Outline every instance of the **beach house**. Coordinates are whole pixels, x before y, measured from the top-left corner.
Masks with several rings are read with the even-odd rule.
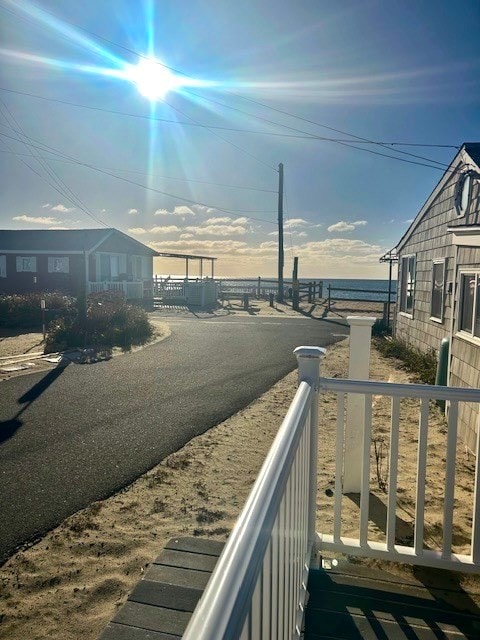
[[[396,246],[398,261],[397,301],[395,324],[395,337],[424,352],[431,350],[438,352],[442,341],[447,337],[449,344],[447,382],[449,386],[480,388],[480,143],[464,143],[432,192]],[[475,451],[479,420],[478,405],[467,405],[460,409],[459,422],[459,435],[471,450]]]
[[[52,230],[0,230],[0,294],[24,293],[38,291],[59,291],[74,295],[85,290],[87,294],[108,290],[122,291],[128,299],[143,300],[153,300],[153,257],[158,255],[156,251],[114,228],[98,229]]]

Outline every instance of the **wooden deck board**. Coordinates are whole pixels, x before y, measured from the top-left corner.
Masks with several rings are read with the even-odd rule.
[[[175,640],[181,637],[211,575],[223,547],[224,543],[212,540],[197,538],[173,538],[166,546],[164,550],[149,567],[142,579],[137,584],[124,604],[101,635],[99,640]]]
[[[315,570],[310,572],[308,588],[309,596],[305,620],[305,640],[439,640],[478,640],[480,636],[480,609],[459,589],[426,586],[421,582],[412,578],[404,580],[387,572],[343,562],[338,567],[331,570]]]

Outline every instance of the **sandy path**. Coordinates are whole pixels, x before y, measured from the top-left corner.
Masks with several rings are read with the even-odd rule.
[[[0,637],[15,640],[29,639],[88,640],[96,638],[142,574],[146,565],[156,557],[170,537],[177,535],[198,535],[225,539],[235,521],[295,391],[296,375],[294,371],[244,410],[194,440],[123,491],[74,515],[34,546],[14,555],[1,569],[1,616]],[[414,403],[407,401],[402,409],[401,468],[398,537],[407,542],[411,539],[414,496],[416,433],[418,417]],[[433,407],[430,429],[427,494],[427,543],[434,547],[441,533],[440,521],[444,481],[444,420]],[[320,458],[317,529],[327,533],[332,524],[332,500],[325,493],[333,483],[332,418],[336,412],[335,401],[327,395],[321,402]],[[457,465],[457,483],[454,545],[457,550],[464,550],[471,526],[472,479],[473,460],[459,447]],[[344,376],[347,366],[348,341],[330,347],[322,367],[325,376]],[[372,350],[371,379],[407,381],[409,376]],[[372,512],[371,532],[382,539],[382,517],[385,494],[379,487],[373,463],[371,482],[375,508]],[[355,532],[358,521],[358,506],[344,497],[343,534]],[[377,400],[374,411],[374,437],[388,438],[385,427],[387,408],[382,400]],[[461,585],[480,603],[480,585],[478,578],[460,577]],[[410,572],[409,568],[395,567],[397,571]]]

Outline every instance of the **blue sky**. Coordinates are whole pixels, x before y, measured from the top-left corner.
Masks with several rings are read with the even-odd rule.
[[[442,175],[443,165],[454,157],[456,148],[395,146],[388,148],[359,143],[358,137],[371,141],[453,145],[480,140],[480,7],[478,0],[446,1],[406,0],[398,1],[256,0],[206,2],[202,1],[98,0],[26,1],[0,0],[0,159],[1,165],[0,228],[72,228],[113,226],[160,250],[216,256],[219,275],[276,275],[277,164],[285,165],[285,274],[290,274],[294,255],[299,256],[301,277],[386,278],[387,267],[378,263],[379,256],[395,245]],[[141,62],[151,56],[173,69],[175,89],[153,101],[141,94],[133,79]],[[430,165],[426,167],[354,149],[317,136],[340,140],[372,151]],[[163,259],[155,266],[160,273],[178,273],[179,266]],[[428,160],[401,155],[399,151],[416,154]]]

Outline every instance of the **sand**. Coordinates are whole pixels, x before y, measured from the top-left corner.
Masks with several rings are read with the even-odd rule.
[[[121,492],[74,515],[33,546],[15,554],[1,569],[0,638],[18,640],[47,638],[57,640],[94,640],[113,616],[146,568],[172,536],[185,535],[206,536],[224,540],[233,526],[295,392],[297,372],[293,372],[245,409],[191,442]],[[418,414],[414,401],[405,401],[402,411],[398,522],[397,537],[407,544],[411,541],[415,490],[415,460]],[[438,545],[444,484],[445,423],[440,412],[432,406],[428,451],[426,542],[433,548]],[[336,402],[327,395],[320,403],[320,423],[317,530],[329,533],[332,527],[332,499],[327,496],[333,484],[333,433]],[[470,531],[473,476],[473,459],[459,446],[458,455],[454,547],[465,552]],[[376,539],[384,538],[382,518],[386,495],[377,481],[385,477],[385,458],[378,474],[372,447],[371,491],[373,508],[370,529]],[[348,359],[347,339],[329,348],[322,367],[323,376],[336,377],[345,376]],[[372,348],[371,379],[409,382],[410,377],[390,360],[385,359]],[[374,439],[383,438],[388,447],[387,408],[384,399],[375,399],[373,424]],[[358,506],[345,496],[342,535],[354,534],[358,525]],[[474,601],[480,603],[480,583],[478,578],[453,574]],[[395,566],[396,571],[412,572],[409,567]]]

